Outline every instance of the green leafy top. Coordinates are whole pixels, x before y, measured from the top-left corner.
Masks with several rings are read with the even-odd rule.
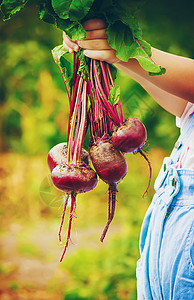
[[[29,0],[4,0],[1,2],[1,10],[5,20],[10,19],[14,14],[22,9],[27,5],[31,5],[35,2],[39,7],[40,19],[46,22],[54,25],[60,29],[66,32],[69,37],[73,40],[80,40],[86,37],[86,33],[81,24],[86,20],[92,18],[103,18],[107,25],[106,32],[108,36],[108,41],[111,47],[116,50],[116,54],[118,58],[124,61],[128,61],[131,57],[137,59],[140,65],[151,75],[160,75],[165,73],[165,69],[162,67],[155,64],[151,57],[151,46],[143,39],[141,30],[135,17],[134,18],[135,12],[140,6],[143,1],[109,0]]]
[[[110,91],[109,95],[108,100],[111,104],[113,106],[117,104],[119,100],[120,96],[120,86],[112,86],[110,90]]]
[[[58,66],[60,70],[66,81],[66,82],[70,83],[72,81],[73,75],[73,69],[72,62],[68,59],[68,55],[69,53],[64,49],[63,45],[58,45],[60,46],[56,46],[52,51],[52,55],[54,60]]]

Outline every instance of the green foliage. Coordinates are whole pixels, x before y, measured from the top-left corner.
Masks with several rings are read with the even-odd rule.
[[[126,27],[122,22],[118,20],[109,26],[108,27],[106,30],[106,34],[108,35],[108,42],[112,48],[118,51],[117,55],[119,59],[121,59],[128,62],[129,56],[128,54],[132,44],[133,44],[133,36],[131,31],[130,28]]]
[[[83,2],[79,0],[69,0],[65,1],[61,0],[60,1],[56,0],[52,0],[52,5],[54,9],[54,10],[59,17],[63,19],[68,19],[68,18],[73,21],[77,21],[82,19],[86,16],[92,5],[94,1],[95,0],[87,0]]]
[[[39,9],[40,19],[53,25],[66,32],[69,37],[73,40],[80,40],[86,37],[86,33],[81,24],[84,20],[90,19],[92,17],[98,18],[102,17],[106,20],[107,26],[106,32],[108,36],[108,40],[111,47],[116,50],[116,53],[119,59],[126,61],[130,58],[136,58],[142,67],[152,75],[159,75],[165,73],[165,69],[155,64],[151,59],[151,46],[143,40],[141,30],[134,16],[134,12],[139,5],[139,2],[131,2],[128,4],[117,1],[110,1],[104,5],[104,2],[93,0],[84,0],[83,2],[79,0],[67,1],[61,1],[54,0],[50,1],[46,0],[40,2]],[[8,19],[26,5],[26,1],[19,2],[17,1],[4,0],[1,6],[2,12],[4,16],[4,20]]]
[[[23,8],[24,8],[25,4],[29,1],[27,0],[3,0],[1,4],[1,8],[3,15],[4,13],[4,18],[5,20],[10,19],[11,16],[18,12]]]
[[[56,46],[52,51],[52,53],[54,60],[56,63],[60,71],[64,77],[65,80],[68,84],[73,78],[73,64],[72,59],[69,58],[69,53],[64,49],[63,45],[59,45],[61,46]]]
[[[60,29],[66,32],[69,37],[73,40],[77,40],[84,39],[86,37],[86,33],[82,26],[79,22],[74,22],[67,20],[69,19],[65,20],[58,18],[56,18],[56,26]]]
[[[108,100],[111,104],[113,106],[118,103],[120,96],[120,86],[115,86],[117,85],[111,87],[109,95]]]

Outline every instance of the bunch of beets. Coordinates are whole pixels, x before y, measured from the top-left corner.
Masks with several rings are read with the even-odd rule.
[[[84,193],[93,189],[97,185],[98,177],[108,184],[108,220],[99,241],[103,242],[110,224],[114,217],[116,200],[117,184],[123,179],[127,172],[127,163],[125,157],[125,153],[139,152],[147,161],[149,165],[150,171],[149,187],[151,176],[151,166],[145,154],[141,148],[145,144],[147,137],[147,133],[144,125],[137,118],[129,118],[124,122],[121,104],[117,90],[113,80],[110,67],[107,63],[90,59],[89,64],[88,72],[84,74],[80,72],[81,61],[78,55],[74,54],[73,69],[73,80],[70,90],[67,86],[64,76],[63,77],[67,92],[70,108],[68,128],[67,142],[61,143],[55,146],[49,151],[48,158],[48,165],[51,172],[52,183],[59,189],[66,193],[66,198],[59,233],[59,241],[62,242],[61,233],[68,201],[70,201],[70,210],[68,230],[66,240],[65,247],[60,260],[62,261],[69,243],[72,222],[76,206],[76,197],[78,193]],[[83,147],[85,137],[88,130],[90,131],[89,154]],[[94,169],[90,165],[91,161]]]

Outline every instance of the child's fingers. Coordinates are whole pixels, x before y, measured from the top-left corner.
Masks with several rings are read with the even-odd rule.
[[[90,58],[102,61],[106,61],[107,63],[112,64],[120,61],[116,56],[116,51],[112,49],[108,50],[98,50],[100,51],[94,50],[90,50],[86,49],[88,50],[84,50],[84,55]]]
[[[73,53],[75,51],[77,52],[79,49],[79,45],[78,47],[77,42],[73,41],[70,39],[69,38],[66,34],[67,33],[63,32],[63,45],[66,50],[71,53]]]
[[[106,25],[104,21],[100,19],[92,19],[88,20],[82,24],[83,26],[86,31],[89,30],[95,30],[102,29],[106,28]]]
[[[107,39],[94,39],[90,40],[82,40],[78,41],[78,44],[81,48],[89,50],[105,50],[112,49],[109,45]]]
[[[84,28],[87,32],[87,36],[85,40],[80,41],[80,45],[78,45],[77,41],[73,41],[67,36],[65,32],[63,32],[63,45],[66,50],[72,54],[75,50],[76,52],[79,50],[79,46],[86,49],[86,48],[93,49],[110,49],[110,45],[109,47],[107,40],[106,42],[107,36],[105,32],[105,22],[99,19],[91,19],[93,20],[89,20],[82,24]],[[90,42],[88,41],[91,40]],[[102,42],[100,41],[103,40]],[[93,48],[92,46],[93,43]]]
[[[97,29],[99,30],[95,30],[87,31],[87,38],[86,36],[85,40],[94,39],[105,39],[107,38],[107,34],[105,33],[105,29]]]

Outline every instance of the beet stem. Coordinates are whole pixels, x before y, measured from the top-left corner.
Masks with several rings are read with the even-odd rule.
[[[110,79],[110,81],[113,87],[115,84],[114,83],[110,69],[109,64],[107,64],[107,68]]]
[[[95,104],[91,106],[91,107],[93,111],[94,121],[96,125],[96,133],[98,137],[101,136],[99,124],[99,112],[100,106],[104,113],[107,117],[108,124],[114,122],[112,118],[108,113],[107,108],[106,108],[104,103],[102,102],[99,90],[97,83],[97,81],[95,81],[95,86],[94,84],[93,77],[93,73],[94,73],[95,76],[95,72],[93,72],[93,62],[95,60],[91,59],[90,68],[90,76],[91,86],[95,96]],[[107,123],[106,120],[105,123]],[[110,129],[110,124],[109,127]],[[94,100],[93,101],[94,103]]]
[[[74,142],[73,146],[72,155],[75,154],[77,146],[75,145],[77,145],[76,140],[77,142],[77,138],[79,134],[79,130],[81,121],[81,101],[79,101],[78,106],[78,112],[76,126],[74,138]]]
[[[90,108],[89,114],[90,124],[90,131],[91,135],[90,138],[92,143],[94,143],[95,139],[95,134],[96,130],[95,132],[95,126],[94,121],[92,116],[92,112]]]
[[[109,207],[108,209],[108,215],[109,215],[107,223],[100,238],[100,240],[102,243],[104,239],[108,230],[109,226],[112,221],[114,217],[116,201],[117,185],[116,183],[113,183],[109,184],[109,200],[111,203],[111,211]]]
[[[123,114],[120,100],[119,99],[118,103],[120,118],[120,123],[122,126],[123,122]],[[110,81],[113,87],[114,86],[115,86],[112,76],[110,69],[109,64],[107,64],[107,68],[110,79]]]
[[[85,133],[85,126],[87,115],[87,83],[85,80],[83,84],[82,101],[82,108],[81,117],[81,121],[79,129],[79,133],[78,137],[76,141],[77,142],[76,145],[77,146],[76,161],[80,161],[81,159],[81,150],[83,146],[84,139]]]
[[[104,62],[100,61],[100,64],[104,80],[105,84],[105,88],[107,92],[107,93],[109,96],[110,88],[106,72],[105,67],[105,66]]]
[[[112,122],[116,124],[117,125],[119,124],[115,123],[114,118],[114,117],[110,115],[105,104],[103,103],[101,95],[99,89],[98,91],[98,87],[95,81],[96,88],[95,93],[97,101],[96,100],[96,105],[98,108],[99,104],[101,108],[105,114],[111,121]],[[97,115],[97,110],[95,107],[96,117],[97,118],[98,118],[99,112],[99,107],[98,109],[98,113]]]
[[[71,228],[73,218],[76,206],[76,198],[75,194],[71,193],[71,207],[70,211],[69,224],[67,237],[65,247],[61,257],[60,261],[61,263],[66,252],[69,242],[70,238]]]
[[[120,123],[119,119],[118,119],[116,114],[115,116],[115,113],[111,106],[111,105],[108,101],[108,99],[105,94],[101,85],[100,80],[97,69],[96,62],[97,61],[93,60],[94,74],[98,87],[100,95],[101,95],[104,102],[104,104],[106,108],[106,109],[110,115],[113,119],[114,120],[113,122],[117,125],[121,124]]]
[[[80,77],[80,79],[78,87],[76,101],[73,113],[71,122],[69,124],[70,128],[70,132],[68,142],[68,146],[67,163],[69,163],[72,159],[72,151],[73,137],[75,126],[77,113],[78,105],[79,101],[80,103],[81,97],[81,92],[83,80],[84,79]]]
[[[77,88],[79,81],[80,77],[78,74],[76,80],[74,87],[73,85],[73,93],[72,100],[70,106],[69,120],[68,123],[68,131],[67,140],[69,140],[70,131],[71,127],[70,125],[72,116],[72,114],[74,110],[76,95]]]
[[[76,64],[77,66],[76,61],[76,54],[74,51],[73,60],[73,86],[75,86],[76,70]]]
[[[59,239],[60,244],[62,241],[61,237],[61,233],[64,221],[65,214],[68,202],[69,196],[69,194],[66,194],[66,199],[65,200],[63,212],[60,226],[59,233],[58,232]]]

